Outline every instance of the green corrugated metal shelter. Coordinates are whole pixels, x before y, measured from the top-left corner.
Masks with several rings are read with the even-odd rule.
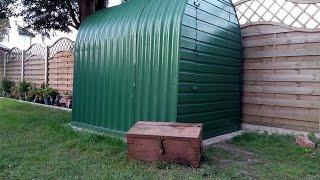
[[[131,0],[119,6],[99,11],[87,18],[80,28],[76,44],[75,55],[76,59],[75,63],[73,113],[73,125],[78,127],[91,129],[99,131],[123,134],[138,120],[200,123],[204,123],[204,134],[206,138],[238,130],[240,118],[241,62],[241,34],[234,8],[230,0]]]

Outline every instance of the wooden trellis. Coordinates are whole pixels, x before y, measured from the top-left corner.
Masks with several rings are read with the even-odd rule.
[[[294,0],[243,0],[236,3],[235,4],[239,21],[242,26],[247,26],[255,24],[273,24],[293,28],[297,28],[302,29],[306,31],[312,31],[320,28],[320,0],[306,0],[302,1]]]

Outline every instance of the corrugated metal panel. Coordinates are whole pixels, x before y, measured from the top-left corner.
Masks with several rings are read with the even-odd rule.
[[[148,0],[130,1],[131,2],[120,6],[97,12],[86,20],[81,27],[79,31],[76,46],[75,78],[74,85],[74,94],[73,121],[79,126],[87,126],[104,128],[116,132],[122,132],[126,130],[134,116],[134,94],[135,74],[136,52],[136,37],[138,26],[138,20]]]
[[[195,6],[194,0],[189,0],[186,9],[182,25],[182,31],[179,84],[178,109],[178,122],[197,122],[204,123],[204,137],[206,138],[238,130],[240,117],[240,107],[241,75],[241,35],[234,8],[229,0],[198,0],[200,6]]]
[[[123,5],[113,8],[100,11],[89,17],[82,25],[78,34],[76,46],[76,55],[74,89],[73,125],[94,128],[97,130],[107,130],[118,133],[122,133],[127,130],[138,120],[175,121],[176,117],[178,66],[178,58],[180,42],[180,34],[181,22],[187,0],[164,0],[160,1],[148,0],[131,0]]]
[[[186,4],[186,0],[151,0],[149,4],[146,6],[145,10],[141,16],[140,23],[140,27],[138,33],[138,51],[137,72],[136,111],[136,120],[167,121],[176,121],[177,111],[177,98],[178,70],[180,41],[180,32],[182,19]]]

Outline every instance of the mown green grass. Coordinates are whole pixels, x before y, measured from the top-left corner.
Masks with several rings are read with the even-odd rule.
[[[159,163],[149,164],[137,162],[128,162],[125,155],[126,147],[122,140],[106,136],[73,131],[68,125],[71,118],[71,113],[59,111],[17,102],[5,99],[0,99],[0,179],[257,179],[277,179],[281,178],[294,179],[308,178],[313,179],[320,179],[320,154],[319,149],[311,150],[297,147],[293,142],[293,138],[285,136],[272,136],[252,134],[246,134],[236,138],[227,144],[216,145],[204,151],[203,164],[199,170],[173,164]]]

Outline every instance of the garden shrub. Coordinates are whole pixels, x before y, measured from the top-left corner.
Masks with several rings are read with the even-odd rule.
[[[12,81],[7,79],[3,79],[1,82],[1,86],[2,92],[4,95],[5,96],[7,97],[8,96],[11,94],[15,85],[16,84]]]

